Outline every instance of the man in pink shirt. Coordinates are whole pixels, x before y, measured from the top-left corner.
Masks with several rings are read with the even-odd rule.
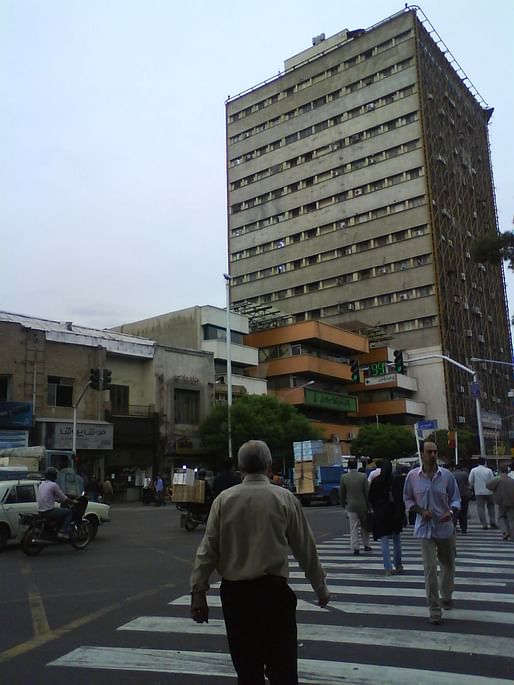
[[[62,491],[56,483],[57,471],[54,467],[48,467],[45,473],[45,479],[40,485],[37,492],[38,511],[46,518],[57,521],[59,521],[60,526],[57,535],[61,538],[68,538],[69,527],[72,519],[73,513],[71,509],[67,508],[59,508],[55,507],[55,502],[59,502],[63,504],[72,502]]]

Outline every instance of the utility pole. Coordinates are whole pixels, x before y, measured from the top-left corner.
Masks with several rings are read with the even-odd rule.
[[[432,354],[427,356],[409,358],[408,363],[438,358],[446,361],[472,375],[472,381],[475,386],[479,385],[478,377],[476,371],[460,363],[445,355]],[[483,458],[486,456],[485,443],[483,430],[480,397],[479,391],[477,392],[475,398],[475,403],[477,419],[478,430],[480,450],[480,454]],[[473,357],[471,361],[476,361]]]
[[[226,376],[227,386],[227,419],[228,441],[228,458],[232,463],[232,442],[231,419],[232,393],[232,378],[231,355],[231,332],[230,309],[230,288],[231,276],[228,274],[223,274],[226,282],[226,340],[227,372]]]
[[[81,392],[77,400],[73,404],[73,424],[72,443],[72,447],[73,457],[76,457],[77,430],[77,409],[84,395],[88,388],[91,384],[91,380],[88,380]]]

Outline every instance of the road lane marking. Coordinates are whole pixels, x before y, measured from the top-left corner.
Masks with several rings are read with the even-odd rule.
[[[145,591],[124,599],[91,613],[85,615],[57,629],[54,629],[44,634],[14,646],[0,653],[0,663],[3,663],[35,649],[59,638],[86,624],[91,622],[113,611],[123,607],[127,603],[136,601],[156,594],[164,588],[172,588],[175,584],[165,584],[157,588]]]
[[[372,644],[376,646],[406,649],[418,649],[492,656],[504,656],[510,653],[512,646],[512,638],[481,635],[479,641],[476,634],[470,634],[421,631],[409,628],[403,629],[354,626],[308,624],[298,623],[298,641],[345,644]],[[118,630],[125,631],[176,633],[183,635],[203,635],[208,636],[225,635],[224,621],[214,619],[208,623],[198,624],[187,618],[160,616],[141,616],[119,627]]]
[[[428,608],[419,606],[363,603],[341,602],[335,602],[331,601],[327,607],[346,613],[370,615],[375,617],[386,615],[397,616],[418,617],[427,618],[428,612]],[[512,626],[513,620],[513,614],[508,612],[461,609],[454,608],[450,611],[444,612],[444,621],[449,620],[454,620],[480,622],[491,624],[497,623]]]
[[[69,667],[146,672],[173,673],[188,674],[201,676],[205,679],[209,677],[236,677],[229,654],[205,652],[107,647],[80,647],[48,664],[48,666]],[[379,682],[392,683],[396,685],[433,685],[435,681],[439,685],[512,685],[512,679],[493,678],[440,671],[403,668],[396,666],[373,665],[335,661],[298,659],[299,682],[312,685],[375,685]]]
[[[366,580],[367,583],[373,580],[378,580],[384,578],[383,573],[377,574],[358,573],[330,573],[327,578],[329,583],[334,580]],[[484,580],[466,579],[455,577],[455,586],[463,585],[505,588],[508,582],[502,582],[499,578],[493,581],[488,579]],[[420,575],[416,576],[405,574],[390,576],[386,583],[416,583],[424,586],[424,577]],[[289,577],[295,579],[305,579],[305,574],[300,571],[293,571],[289,573]]]
[[[316,604],[311,604],[303,599],[298,599],[296,610],[299,611],[319,612],[328,611]],[[176,606],[190,606],[191,602],[191,595],[185,595],[169,602],[169,605]],[[216,608],[221,607],[221,599],[219,595],[208,596],[208,603],[209,607]]]
[[[19,563],[22,575],[27,579],[27,592],[32,622],[34,637],[38,638],[49,633],[50,629],[48,622],[43,600],[40,592],[33,578],[31,566],[27,560],[23,559]]]
[[[396,597],[426,597],[424,589],[397,587],[388,584],[386,588],[363,584],[359,586],[342,586],[336,585],[330,586],[330,591],[332,595],[341,594],[358,594],[383,596],[385,594]],[[456,591],[452,593],[453,599],[460,599],[479,602],[496,602],[514,604],[514,596],[509,593],[502,594],[498,593],[476,592]],[[290,583],[291,589],[296,592],[313,592],[311,586],[307,584],[300,584]]]

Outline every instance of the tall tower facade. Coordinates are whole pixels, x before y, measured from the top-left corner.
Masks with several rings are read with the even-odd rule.
[[[410,357],[442,353],[466,365],[473,358],[511,361],[511,340],[502,267],[473,263],[470,251],[472,240],[497,226],[488,137],[488,122],[492,112],[478,95],[420,11],[405,10],[366,30],[345,30],[327,39],[319,35],[312,47],[285,61],[283,73],[227,101],[228,244],[232,305],[277,308],[293,322],[319,318],[352,330],[378,329],[396,347],[406,350]],[[477,427],[468,374],[435,358],[411,368],[432,418],[438,418],[440,427]],[[507,396],[511,383],[508,367],[478,363],[486,430],[492,440],[500,416],[510,413]]]

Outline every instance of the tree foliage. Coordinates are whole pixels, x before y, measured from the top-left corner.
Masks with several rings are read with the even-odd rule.
[[[281,463],[284,458],[290,463],[292,457],[292,442],[322,438],[322,433],[311,424],[308,419],[293,406],[279,400],[275,396],[255,395],[244,395],[233,402],[231,412],[232,449],[234,457],[243,443],[251,439],[264,440],[270,448],[274,460]],[[219,404],[214,406],[206,419],[200,427],[200,434],[203,446],[211,452],[218,463],[221,458],[226,458],[228,441],[227,404]]]
[[[466,460],[471,459],[472,455],[477,451],[476,438],[475,434],[467,430],[459,430],[457,433],[458,455],[459,460]],[[437,445],[439,457],[447,459],[453,463],[456,450],[448,446],[448,430],[441,429],[430,434],[425,440],[434,442]]]
[[[510,269],[514,270],[514,232],[509,231],[499,234],[490,232],[479,238],[472,243],[471,252],[473,260],[478,263],[500,264],[502,260],[507,261]]]
[[[411,456],[416,450],[416,443],[413,431],[401,426],[397,426],[389,424],[379,424],[378,426],[369,424],[361,427],[358,436],[353,440],[351,445],[352,453],[356,456],[366,456],[376,459],[386,458],[392,459]]]

